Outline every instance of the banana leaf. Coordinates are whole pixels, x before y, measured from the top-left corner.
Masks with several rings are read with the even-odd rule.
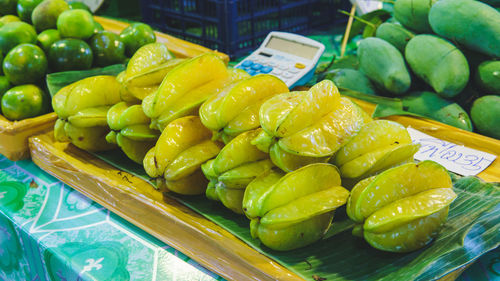
[[[123,64],[116,64],[100,68],[95,68],[87,70],[80,70],[59,72],[48,74],[46,78],[47,87],[52,98],[61,88],[62,88],[72,83],[88,77],[100,75],[111,75],[115,76],[126,69],[126,66]]]
[[[450,208],[448,220],[437,238],[431,244],[420,250],[404,254],[389,253],[377,250],[368,245],[363,239],[353,236],[350,231],[353,224],[348,219],[344,210],[337,211],[332,229],[323,240],[303,248],[285,252],[279,252],[268,249],[257,240],[251,238],[248,219],[241,215],[236,215],[218,203],[209,200],[202,196],[181,196],[170,193],[169,195],[230,232],[259,252],[270,257],[297,274],[307,280],[426,280],[437,279],[463,266],[473,262],[483,254],[498,247],[500,243],[500,183],[486,183],[475,177],[461,177],[453,175],[454,190],[458,196]],[[149,178],[139,166],[114,152],[95,153],[95,155],[114,166],[144,179]]]

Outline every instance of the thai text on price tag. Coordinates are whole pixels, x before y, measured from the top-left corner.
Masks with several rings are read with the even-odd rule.
[[[371,12],[375,10],[382,9],[383,7],[383,2],[379,0],[351,0],[351,3],[357,7],[357,12],[360,16],[367,13]]]
[[[432,160],[442,165],[450,171],[465,176],[472,176],[476,175],[485,169],[496,159],[496,155],[491,154],[456,144],[433,137],[411,128],[407,128],[413,142],[422,144],[419,150],[415,155],[414,158],[420,161],[427,160]]]

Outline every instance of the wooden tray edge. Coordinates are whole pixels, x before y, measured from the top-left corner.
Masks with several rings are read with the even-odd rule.
[[[172,199],[165,198],[167,203],[157,201],[160,193],[154,191],[151,185],[143,180],[121,171],[107,164],[103,161],[69,144],[53,143],[52,131],[44,134],[30,138],[30,148],[33,162],[39,167],[130,222],[185,254],[194,260],[225,278],[231,280],[304,280],[298,276],[266,256],[259,253],[224,229],[208,220],[187,207]],[[146,219],[138,219],[132,215],[140,212],[124,206],[125,202],[129,204],[141,204],[141,210],[158,220],[154,224]],[[172,229],[168,230],[163,227],[160,222],[168,224]],[[150,190],[142,190],[146,195],[139,191],[142,187]],[[200,252],[202,245],[208,248]],[[182,235],[176,235],[177,231],[182,231]],[[117,178],[118,171],[123,174]],[[123,180],[123,175],[126,175],[127,180]]]

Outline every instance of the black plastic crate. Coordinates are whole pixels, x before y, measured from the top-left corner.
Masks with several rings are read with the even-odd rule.
[[[143,20],[154,28],[175,36],[228,54],[233,58],[241,56],[258,47],[270,31],[286,31],[301,34],[306,34],[314,28],[322,26],[335,24],[339,19],[343,20],[347,17],[338,16],[337,9],[349,9],[350,5],[348,0],[208,0],[142,0],[141,4]]]

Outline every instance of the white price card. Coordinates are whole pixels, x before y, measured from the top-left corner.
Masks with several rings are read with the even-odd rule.
[[[379,0],[351,0],[351,4],[356,5],[357,12],[360,16],[368,13],[375,10],[382,9],[383,7],[383,2]]]
[[[413,142],[414,143],[420,143],[421,147],[414,157],[419,161],[428,160],[432,160],[440,164],[450,171],[465,176],[474,176],[484,170],[496,159],[496,155],[491,154],[456,144],[433,137],[412,128],[407,128]]]

